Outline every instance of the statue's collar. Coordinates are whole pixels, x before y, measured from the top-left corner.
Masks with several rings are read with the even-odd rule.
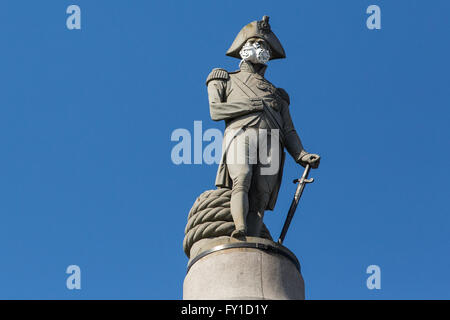
[[[267,65],[263,65],[257,66],[251,63],[244,60],[240,63],[240,70],[244,72],[246,72],[258,74],[263,77],[267,68]]]

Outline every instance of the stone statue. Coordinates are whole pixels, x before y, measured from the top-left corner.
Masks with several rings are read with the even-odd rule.
[[[226,125],[222,155],[215,183],[217,187],[231,189],[230,209],[235,228],[230,237],[242,240],[247,236],[260,237],[263,229],[263,219],[265,210],[273,210],[276,202],[281,181],[286,149],[296,162],[303,166],[309,165],[313,168],[318,168],[320,161],[319,155],[306,152],[292,122],[289,110],[290,99],[285,89],[276,87],[264,77],[268,61],[285,58],[285,52],[279,40],[271,30],[268,17],[264,16],[261,21],[254,21],[242,28],[226,54],[241,60],[239,70],[232,72],[219,68],[213,69],[206,80],[211,118],[216,121],[224,120]]]
[[[212,70],[206,80],[211,118],[216,121],[226,121],[221,158],[215,182],[217,189],[207,190],[198,196],[189,212],[183,243],[183,249],[189,259],[186,276],[183,285],[183,299],[191,300],[216,299],[232,300],[255,299],[305,299],[305,287],[299,259],[282,243],[286,234],[306,184],[313,182],[308,176],[310,169],[318,168],[320,161],[319,155],[306,152],[292,122],[289,109],[289,97],[285,90],[276,87],[263,77],[269,60],[285,58],[285,52],[279,40],[271,30],[268,17],[264,16],[261,21],[254,21],[244,27],[239,33],[226,54],[240,59],[239,70],[231,72],[218,68]],[[285,148],[299,165],[305,166],[302,176],[294,181],[298,185],[277,243],[272,237],[263,220],[265,210],[273,210],[280,187],[285,156]]]

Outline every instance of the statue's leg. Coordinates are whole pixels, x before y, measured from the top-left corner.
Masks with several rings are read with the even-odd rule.
[[[281,149],[279,145],[276,145],[280,148],[271,148],[271,143],[279,143],[278,140],[271,142],[272,138],[268,139],[265,137],[260,142],[258,149],[258,154],[260,157],[263,152],[266,155],[264,163],[259,162],[254,168],[251,187],[249,193],[249,212],[247,218],[247,223],[248,235],[251,236],[260,237],[263,224],[264,213],[270,200],[272,193],[277,186],[278,180],[279,165],[281,157],[280,151]],[[272,166],[273,170],[267,170],[267,168]],[[261,170],[265,168],[266,170]]]
[[[264,212],[270,198],[270,193],[261,190],[251,189],[249,196],[249,211],[247,217],[247,232],[248,236],[260,237],[262,229],[263,223]]]
[[[228,149],[226,160],[228,171],[233,183],[230,204],[230,209],[236,228],[232,235],[234,237],[239,238],[246,235],[247,229],[246,220],[249,206],[248,195],[252,178],[253,165],[248,160],[248,142],[243,136],[239,136],[234,138]]]
[[[249,207],[248,196],[252,175],[251,165],[233,164],[229,164],[228,167],[229,173],[233,181],[233,186],[231,196],[230,204],[230,208],[234,223],[235,223],[236,229],[241,236],[247,233],[246,219]]]
[[[252,185],[249,194],[249,211],[247,217],[247,232],[249,236],[260,237],[262,229],[263,223],[264,213],[267,206],[270,200],[273,191],[278,181],[277,175],[263,175],[259,174],[258,165],[255,169],[252,180]]]

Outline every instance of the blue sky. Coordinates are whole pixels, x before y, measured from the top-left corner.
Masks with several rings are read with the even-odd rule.
[[[45,0],[41,1],[5,0],[0,3],[0,68],[0,253],[0,298],[27,299],[181,299],[187,260],[181,248],[187,214],[196,197],[205,190],[212,189],[217,165],[174,165],[171,160],[171,134],[177,127],[192,130],[195,119],[203,122],[203,129],[224,127],[209,118],[205,78],[214,66],[235,70],[239,61],[224,55],[241,26],[269,14],[272,27],[285,47],[287,59],[270,62],[266,77],[291,95],[291,115],[307,150],[319,153],[323,157],[320,169],[311,174],[317,181],[307,188],[284,244],[300,258],[308,299],[450,299],[450,221],[449,198],[450,84],[449,1],[364,1],[167,1]],[[290,157],[285,166],[284,180],[275,212],[267,212],[265,221],[275,236],[279,233],[296,186],[289,182],[303,171]],[[66,29],[66,9],[72,3],[82,7],[82,31]],[[373,3],[381,7],[382,30],[367,30],[365,9]],[[72,264],[81,266],[82,290],[67,290],[65,269]],[[366,267],[373,264],[381,266],[381,290],[366,289]]]

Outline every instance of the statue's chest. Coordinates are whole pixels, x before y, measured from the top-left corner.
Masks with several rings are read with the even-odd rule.
[[[246,85],[256,92],[257,92],[261,95],[274,94],[276,90],[275,86],[273,85],[267,80],[263,77],[258,75],[250,75],[245,83]]]
[[[259,75],[248,74],[244,76],[240,75],[234,78],[233,85],[232,96],[239,95],[244,95],[250,97],[263,97],[275,94],[276,87],[263,77]]]

